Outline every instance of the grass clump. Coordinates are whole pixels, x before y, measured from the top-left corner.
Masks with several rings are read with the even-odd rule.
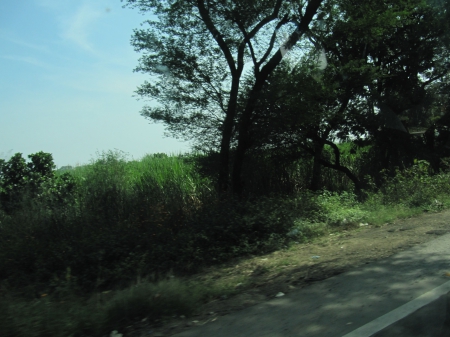
[[[102,312],[104,313],[102,326],[107,330],[122,329],[139,319],[147,319],[150,321],[166,316],[181,315],[190,316],[207,295],[209,291],[196,284],[190,284],[174,277],[167,280],[162,280],[155,283],[145,282],[120,291],[116,292],[112,298],[104,304]],[[93,298],[95,302],[99,300]]]
[[[124,331],[126,327],[138,320],[146,319],[150,322],[165,316],[181,315],[190,316],[199,305],[208,298],[209,293],[214,293],[214,288],[190,282],[185,282],[176,278],[171,277],[157,282],[142,281],[123,290],[102,292],[94,295],[89,298],[78,298],[78,300],[62,300],[53,296],[44,296],[31,302],[10,297],[4,298],[1,303],[0,320],[0,336],[28,337],[55,336],[102,336],[114,330]]]

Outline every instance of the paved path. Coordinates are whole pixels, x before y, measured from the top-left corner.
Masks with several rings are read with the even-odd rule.
[[[370,264],[314,284],[281,297],[226,316],[219,317],[216,321],[184,331],[173,337],[294,337],[363,337],[367,336],[386,337],[404,335],[410,337],[440,336],[444,323],[448,302],[445,295],[450,289],[450,277],[445,275],[450,269],[450,233],[436,239],[412,248],[375,263]],[[399,322],[401,318],[422,307],[415,315],[410,315]],[[433,306],[422,306],[431,301]],[[408,334],[401,332],[409,330]],[[448,330],[445,336],[450,336]]]

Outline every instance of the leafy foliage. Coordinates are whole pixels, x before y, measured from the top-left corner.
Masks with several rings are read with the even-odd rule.
[[[446,195],[450,187],[447,176],[441,173],[436,175],[432,174],[429,162],[420,160],[416,160],[414,165],[410,168],[402,171],[397,170],[395,176],[391,177],[385,175],[385,181],[379,190],[381,201],[385,204],[396,204],[401,203],[411,207],[420,207],[426,209],[438,209],[443,206],[440,200],[442,195]]]
[[[38,198],[45,198],[53,200],[52,204],[54,206],[63,204],[72,192],[75,187],[75,183],[69,174],[55,175],[54,166],[52,154],[41,152],[29,155],[30,162],[26,162],[21,153],[17,153],[7,161],[3,160],[0,164],[0,207],[9,214],[23,206],[25,196],[28,201]]]

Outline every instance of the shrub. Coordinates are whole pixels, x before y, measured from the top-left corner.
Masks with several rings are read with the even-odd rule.
[[[401,171],[397,169],[393,177],[388,177],[385,173],[383,183],[379,191],[380,199],[383,204],[394,204],[401,203],[409,207],[426,207],[433,203],[441,195],[448,193],[450,186],[450,182],[447,175],[443,174],[432,174],[430,166],[428,162],[422,160],[416,161],[411,168]]]

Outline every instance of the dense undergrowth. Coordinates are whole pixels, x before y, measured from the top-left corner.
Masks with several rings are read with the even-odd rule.
[[[335,191],[310,192],[306,188],[309,170],[298,171],[310,164],[304,161],[289,165],[261,165],[251,177],[246,198],[239,200],[232,198],[219,198],[215,192],[213,175],[208,173],[205,157],[200,155],[169,156],[163,155],[149,155],[138,161],[128,161],[125,155],[118,152],[106,152],[90,164],[65,172],[55,171],[50,157],[42,153],[36,154],[28,164],[17,155],[13,161],[1,162],[2,173],[0,223],[0,336],[98,336],[122,327],[141,315],[152,318],[173,314],[190,314],[199,303],[231,289],[222,289],[181,281],[182,277],[195,273],[203,267],[224,262],[230,259],[287,248],[293,242],[307,242],[330,230],[355,226],[362,222],[379,225],[400,217],[405,217],[426,211],[437,211],[450,206],[450,174],[431,174],[427,162],[417,161],[411,168],[382,176],[383,184],[376,185],[366,177],[365,201],[361,201],[351,192],[350,183],[344,176],[325,171],[335,183]],[[348,166],[357,165],[358,156],[346,156]],[[111,289],[120,290],[110,299],[107,294]],[[278,181],[278,193],[263,193],[269,188],[275,190]],[[246,170],[250,173],[258,163],[252,163]],[[130,284],[141,284],[137,289]]]

